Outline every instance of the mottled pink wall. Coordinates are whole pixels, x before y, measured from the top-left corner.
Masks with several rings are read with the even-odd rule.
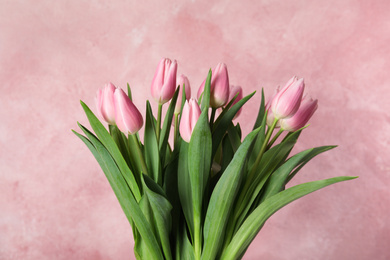
[[[149,87],[158,61],[163,57],[176,58],[179,64],[179,72],[189,76],[194,94],[209,69],[221,61],[228,65],[231,83],[242,85],[246,94],[264,87],[267,94],[296,74],[305,78],[308,92],[319,99],[319,109],[297,147],[297,151],[318,145],[339,144],[338,148],[315,159],[296,178],[295,183],[343,175],[359,175],[360,179],[334,185],[293,203],[274,215],[251,246],[244,259],[265,259],[269,260],[302,259],[382,260],[390,259],[390,115],[390,2],[386,0],[368,1],[361,0],[297,1],[181,1],[112,1],[13,1],[1,0],[0,5],[0,191],[0,259],[134,259],[132,232],[102,172],[86,147],[69,130],[77,127],[76,121],[88,124],[79,103],[79,98],[94,108],[95,91],[108,81],[124,88],[127,81],[132,85],[135,102],[144,111],[145,99],[149,97]],[[246,134],[251,127],[260,98],[259,92],[249,103],[239,119]]]

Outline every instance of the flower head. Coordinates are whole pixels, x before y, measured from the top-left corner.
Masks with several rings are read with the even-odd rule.
[[[210,103],[211,107],[216,108],[224,106],[228,102],[229,98],[229,80],[227,68],[226,64],[220,62],[212,71],[212,76],[210,84]],[[204,90],[206,80],[204,80],[199,89],[197,95],[198,99],[199,99]]]
[[[192,99],[189,99],[191,100],[185,102],[182,113],[179,130],[181,136],[184,141],[189,142],[190,142],[191,137],[193,130],[194,129],[198,119],[199,119],[201,112],[200,108],[196,100]]]
[[[98,115],[107,122],[107,123],[111,125],[115,125],[115,113],[114,100],[114,96],[115,86],[111,83],[107,83],[103,89],[99,89],[97,93],[96,102]]]
[[[285,119],[280,120],[281,128],[284,130],[291,132],[296,131],[305,126],[316,110],[317,110],[318,106],[318,100],[314,100],[311,98],[305,98],[307,97],[303,98],[300,106],[298,110],[292,117]]]
[[[143,120],[142,115],[130,99],[121,88],[117,88],[114,93],[115,107],[115,119],[117,126],[123,133],[128,134],[135,134],[140,130],[143,125]]]
[[[273,99],[271,106],[272,111],[275,118],[278,119],[288,118],[294,115],[298,109],[300,105],[304,89],[304,81],[302,78],[298,80],[298,77],[294,77],[288,81],[284,88],[277,93]]]
[[[151,88],[151,92],[152,96],[159,104],[163,104],[170,100],[173,96],[176,88],[177,63],[175,59],[173,62],[169,59],[165,58],[160,61],[158,66],[154,77],[152,83]]]

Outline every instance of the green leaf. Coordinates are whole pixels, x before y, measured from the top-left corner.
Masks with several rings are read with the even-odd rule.
[[[149,101],[147,101],[146,110],[145,128],[144,139],[144,154],[147,167],[149,172],[147,174],[152,177],[154,181],[160,185],[162,185],[162,178],[160,162],[159,146],[158,146],[155,127],[154,123],[154,119]]]
[[[335,147],[327,146],[325,147],[321,147],[309,149],[299,153],[295,155],[289,159],[272,174],[267,183],[263,192],[262,193],[260,203],[269,197],[274,195],[279,192],[285,189],[285,185],[287,184],[287,179],[292,170],[301,164],[305,164],[312,158],[320,153],[324,152]]]
[[[163,166],[165,165],[166,157],[166,153],[162,151],[167,151],[168,141],[169,135],[172,124],[172,120],[178,96],[179,90],[180,87],[178,87],[175,92],[174,95],[171,100],[164,120],[163,125],[160,136],[159,150],[161,154],[161,165]]]
[[[193,217],[192,191],[192,189],[189,175],[188,162],[189,158],[188,157],[188,150],[189,144],[181,139],[178,166],[178,171],[177,175],[178,181],[178,189],[180,201],[190,234],[192,239],[193,237],[194,228]]]
[[[208,110],[204,109],[197,122],[193,131],[189,145],[188,154],[189,158],[188,163],[189,174],[192,191],[193,212],[195,216],[200,216],[203,198],[204,191],[210,174],[211,164],[211,150],[212,142],[211,135],[208,122]]]
[[[289,175],[286,181],[286,184],[296,175],[303,166],[313,158],[319,154],[334,148],[338,146],[321,146],[323,147],[319,147],[313,148],[312,152],[305,158],[303,159],[301,164]]]
[[[79,124],[81,128],[90,139],[90,140],[74,131],[73,131],[87,146],[95,157],[106,176],[128,220],[133,222],[143,240],[144,240],[153,259],[163,259],[159,246],[155,237],[150,228],[150,226],[135,199],[132,192],[131,192],[127,183],[114,160],[108,151],[100,141],[89,131],[86,128]]]
[[[89,108],[84,102],[80,101],[83,108],[86,114],[92,128],[101,142],[106,148],[117,164],[120,171],[125,179],[131,190],[135,198],[138,202],[141,198],[141,194],[135,178],[133,174],[127,164],[114,140],[113,140],[111,136],[106,129]]]
[[[129,83],[127,83],[127,88],[128,96],[132,102],[132,96],[131,89]]]
[[[226,260],[233,260],[244,254],[246,250],[268,218],[278,210],[291,202],[308,194],[332,184],[343,181],[354,179],[355,177],[342,176],[329,179],[305,183],[287,189],[267,199],[256,208],[248,217],[233,238],[229,245],[223,253],[221,259]]]
[[[248,181],[249,187],[244,187],[243,192],[240,194],[236,204],[238,208],[235,209],[235,229],[237,229],[245,219],[251,208],[253,208],[253,203],[256,199],[260,193],[264,185],[272,173],[276,169],[284,162],[291,150],[293,148],[300,133],[299,131],[291,135],[279,144],[273,147],[269,151],[265,152],[261,160],[254,178],[254,179]]]
[[[262,87],[261,101],[258,113],[253,129],[255,129],[261,126],[264,118],[266,116],[265,109],[265,101],[264,94],[264,90]]]
[[[212,135],[212,157],[214,157],[219,145],[231,122],[238,111],[255,93],[256,92],[253,92],[239,101],[224,114],[224,116],[220,119],[215,123]]]
[[[155,226],[156,234],[162,247],[164,253],[165,259],[172,259],[170,244],[169,238],[172,225],[172,221],[171,214],[172,207],[170,203],[166,198],[166,196],[160,186],[159,186],[151,179],[147,176],[143,174],[144,180],[144,190],[148,200],[153,218],[153,225]]]
[[[204,88],[202,102],[201,107],[201,111],[208,110],[210,106],[210,86],[212,74],[212,70],[210,69],[208,73],[208,75],[205,82],[205,86]]]
[[[226,225],[234,203],[235,197],[239,188],[242,175],[241,173],[243,169],[248,150],[259,129],[253,131],[246,137],[234,156],[229,165],[219,180],[212,193],[206,215],[204,227],[204,247],[202,255],[202,259],[215,259],[222,244]]]

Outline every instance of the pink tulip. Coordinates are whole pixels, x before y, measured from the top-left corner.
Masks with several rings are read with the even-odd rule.
[[[99,89],[97,93],[96,102],[98,115],[103,119],[109,124],[111,125],[115,125],[115,115],[114,96],[115,86],[111,83],[109,83],[105,85],[104,89]]]
[[[227,68],[226,64],[220,62],[212,71],[212,76],[210,84],[210,103],[211,107],[216,108],[224,106],[228,102],[229,98],[229,80]],[[206,79],[201,85],[198,91],[197,95],[199,100],[201,94],[203,93]]]
[[[185,86],[185,90],[186,100],[189,100],[191,96],[191,90],[189,81],[187,77],[181,74],[177,81],[177,84],[180,88],[176,104],[174,112],[175,114],[179,114],[181,111],[182,98],[183,90],[183,86]]]
[[[117,126],[123,133],[128,134],[134,134],[138,132],[141,128],[143,124],[143,120],[142,115],[130,99],[121,88],[116,89],[114,94],[115,106],[115,119]]]
[[[201,112],[200,108],[196,100],[192,99],[189,99],[191,100],[185,102],[182,113],[179,130],[181,136],[184,141],[189,142],[191,138],[192,132],[195,127],[197,121],[200,116]]]
[[[152,83],[151,88],[151,92],[152,96],[159,104],[163,104],[170,100],[173,96],[176,88],[176,83],[177,63],[175,59],[173,62],[169,59],[163,58],[160,62],[158,66],[154,77]]]
[[[241,86],[235,86],[231,85],[230,87],[229,94],[229,103],[237,94],[237,98],[234,101],[232,105],[232,106],[234,105],[243,98],[243,92]],[[240,108],[236,114],[234,118],[236,118],[240,115],[242,108]]]
[[[281,128],[284,130],[291,132],[297,131],[299,129],[305,126],[316,110],[317,110],[318,106],[318,100],[314,100],[314,102],[312,98],[303,98],[300,106],[297,112],[290,118],[280,120]]]
[[[275,118],[279,119],[288,118],[294,115],[298,109],[300,105],[304,89],[304,81],[302,78],[298,80],[297,77],[293,77],[285,86],[282,90],[277,93],[273,99],[271,106],[272,111],[275,117]]]

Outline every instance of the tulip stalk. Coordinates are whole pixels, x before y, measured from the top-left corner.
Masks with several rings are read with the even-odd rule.
[[[158,106],[158,110],[157,123],[156,132],[157,142],[159,142],[160,136],[161,125],[162,111],[162,105],[164,105],[159,103]]]

